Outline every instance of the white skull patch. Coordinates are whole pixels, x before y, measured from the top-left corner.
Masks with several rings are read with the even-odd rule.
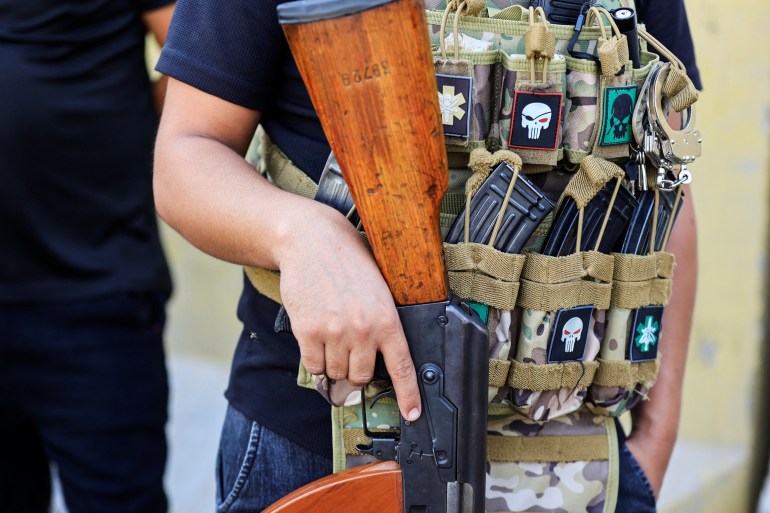
[[[552,111],[550,107],[543,103],[535,102],[527,105],[523,108],[521,121],[522,127],[528,129],[528,138],[534,140],[539,139],[542,130],[547,130],[550,126],[552,115]]]
[[[582,320],[578,317],[573,317],[566,322],[562,330],[561,340],[565,345],[565,352],[570,352],[574,351],[575,342],[581,338],[584,325]]]

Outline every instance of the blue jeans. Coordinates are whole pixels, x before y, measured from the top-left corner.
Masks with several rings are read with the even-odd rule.
[[[304,485],[332,473],[332,461],[310,452],[247,418],[229,405],[225,418],[217,461],[217,513],[252,513],[260,511],[287,494]]]
[[[225,418],[217,463],[217,513],[252,513],[260,511],[287,494],[304,485],[331,473],[332,467],[331,460],[321,457],[268,430],[255,421],[250,420],[230,406]],[[625,444],[621,433],[620,458],[620,473],[621,479],[616,513],[652,513],[656,512],[654,496],[649,482]]]
[[[119,292],[96,298],[43,304],[0,304],[0,512],[47,513],[50,492],[49,461],[57,465],[65,502],[70,513],[166,513],[167,505],[163,485],[166,451],[165,427],[168,390],[162,340],[165,294]]]

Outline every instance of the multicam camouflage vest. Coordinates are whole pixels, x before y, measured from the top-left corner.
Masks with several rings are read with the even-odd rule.
[[[493,512],[612,512],[615,508],[618,485],[618,439],[614,420],[645,398],[657,375],[659,317],[639,315],[668,304],[674,256],[661,251],[640,255],[578,251],[564,258],[540,255],[554,217],[551,212],[532,234],[523,251],[512,255],[486,245],[464,241],[444,245],[451,290],[457,295],[474,302],[487,323],[489,335],[489,401],[486,510]],[[480,181],[503,161],[534,184],[556,205],[569,198],[582,209],[607,183],[619,183],[627,177],[621,167],[629,158],[631,110],[642,85],[659,58],[642,43],[638,68],[630,65],[627,47],[603,11],[577,33],[574,26],[546,24],[527,8],[528,0],[492,0],[475,14],[464,11],[465,3],[427,1],[427,12],[449,159],[449,188],[443,203],[441,221],[444,234],[472,200]],[[367,443],[361,419],[361,390],[345,382],[309,375],[300,364],[298,384],[317,389],[333,406],[335,471],[372,461],[355,448]],[[264,136],[260,150],[263,169],[279,187],[313,198],[316,185]],[[368,411],[368,429],[394,430],[401,425],[395,402],[383,398]],[[280,302],[277,274],[248,267],[246,273],[259,291]],[[554,346],[580,347],[583,355],[575,360],[554,358]],[[597,4],[608,9],[634,6],[630,0],[600,0]],[[389,384],[374,382],[365,390],[370,399]],[[560,313],[582,311],[565,321]],[[652,351],[653,358],[638,357],[641,350]]]

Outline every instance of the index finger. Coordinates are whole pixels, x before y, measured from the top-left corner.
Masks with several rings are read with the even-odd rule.
[[[387,338],[387,343],[381,347],[381,352],[395,391],[398,404],[401,414],[407,421],[416,421],[421,414],[421,401],[414,364],[411,357],[407,341],[399,323],[398,328],[393,335]]]

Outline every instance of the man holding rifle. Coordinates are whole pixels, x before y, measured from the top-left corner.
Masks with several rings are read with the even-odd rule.
[[[393,383],[402,417],[414,422],[422,413],[416,374],[393,298],[371,254],[347,218],[324,204],[276,188],[242,159],[258,123],[293,164],[317,183],[330,149],[280,29],[273,2],[209,2],[205,0],[181,0],[158,68],[171,77],[156,150],[155,191],[159,214],[198,248],[226,261],[281,271],[280,296],[292,321],[293,336],[272,331],[279,305],[256,291],[246,279],[238,310],[244,328],[236,350],[227,397],[230,404],[223,429],[218,466],[218,503],[220,511],[252,511],[262,509],[293,490],[332,471],[328,405],[316,392],[296,387],[296,371],[300,354],[308,371],[363,386],[372,379],[376,354],[381,352]],[[670,320],[663,336],[671,340],[653,397],[658,397],[638,408],[636,431],[628,443],[655,489],[659,490],[675,437],[694,286],[694,217],[687,201],[668,248],[687,264],[677,276],[677,288],[668,310]],[[686,28],[682,3],[646,2],[641,12],[662,13]],[[622,479],[618,511],[642,511],[633,503],[636,491]]]

